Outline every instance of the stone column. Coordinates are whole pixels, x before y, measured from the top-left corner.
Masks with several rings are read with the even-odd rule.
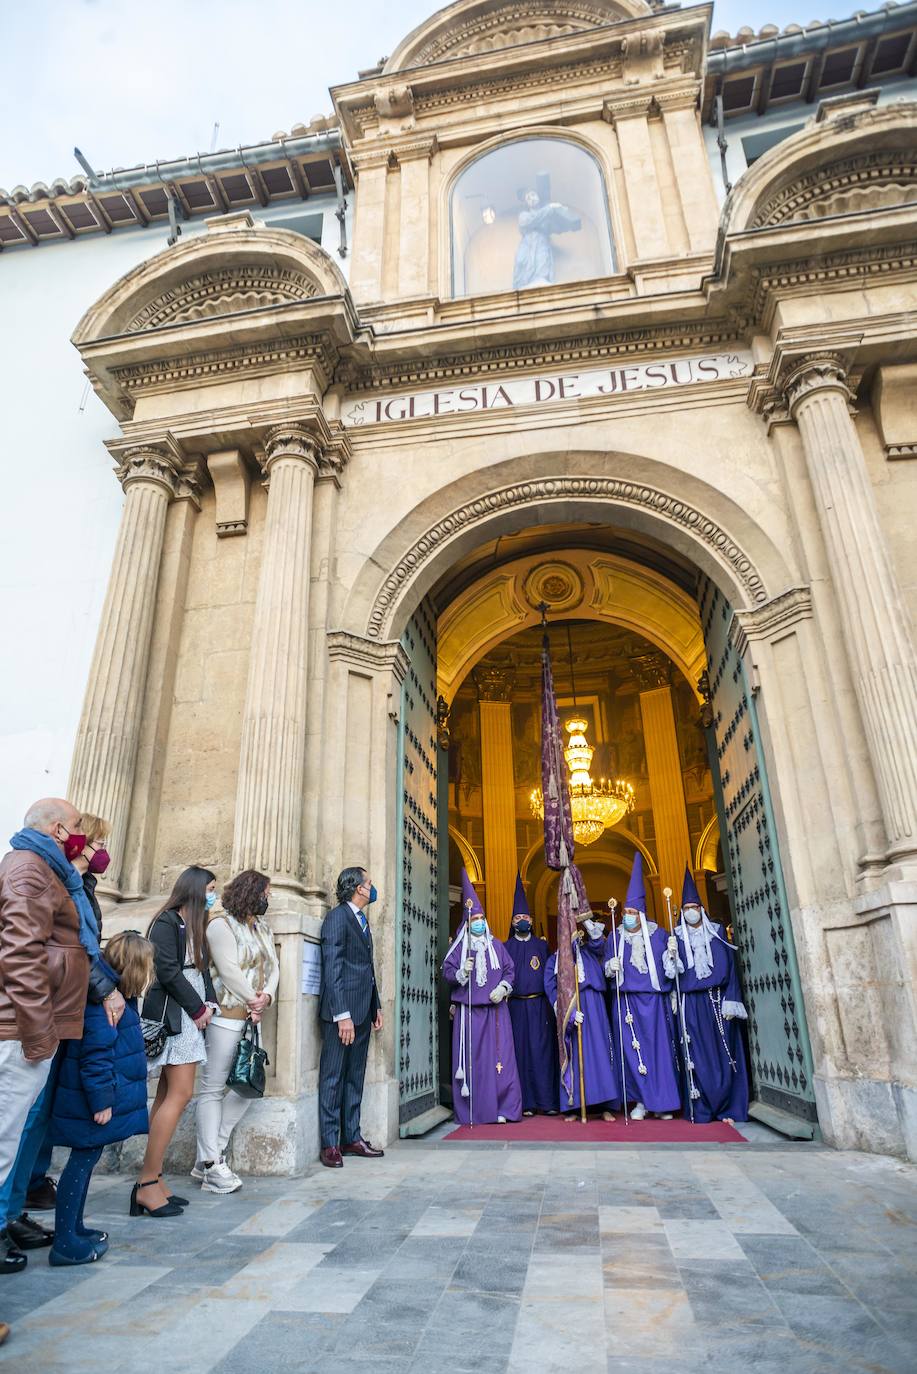
[[[430,160],[436,148],[436,139],[430,136],[399,147],[397,154],[401,172],[400,222],[398,291],[400,298],[429,294],[430,222]]]
[[[640,703],[648,774],[652,803],[659,872],[662,887],[670,886],[673,890],[673,904],[679,901],[685,865],[691,862],[691,849],[671,689],[667,684],[640,692]],[[666,916],[664,898],[658,916],[664,924]]]
[[[277,886],[301,894],[301,829],[304,781],[307,651],[309,619],[309,582],[313,489],[321,445],[306,424],[275,425],[265,436],[263,465],[269,484],[262,562],[255,607],[241,745],[232,862],[233,872],[252,867],[269,873]]]
[[[664,257],[669,251],[664,209],[661,199],[648,121],[649,97],[643,95],[605,101],[603,117],[614,126],[618,139],[621,162],[627,194],[628,207],[638,259]]]
[[[384,247],[386,182],[391,155],[389,151],[375,149],[360,155],[354,162],[357,177],[356,220],[354,228],[354,243],[350,277],[351,294],[358,303],[379,301],[382,294],[382,271]]]
[[[474,674],[479,693],[485,874],[485,908],[492,931],[500,938],[505,938],[509,931],[517,865],[517,854],[511,706],[512,672],[478,669]]]
[[[850,412],[851,392],[840,360],[832,355],[812,355],[797,362],[783,384],[791,415],[799,427],[841,615],[844,636],[877,780],[891,859],[917,856],[917,661],[907,613],[898,588],[880,521],[863,453]]]
[[[113,858],[105,887],[119,893],[139,736],[167,510],[180,482],[181,456],[176,446],[170,440],[124,449],[118,473],[126,496],[72,764],[67,794],[77,806],[110,820],[112,829],[108,847]]]
[[[696,92],[692,90],[669,101],[661,100],[663,118],[691,252],[701,252],[713,249],[718,223],[718,212],[709,163],[698,116]]]

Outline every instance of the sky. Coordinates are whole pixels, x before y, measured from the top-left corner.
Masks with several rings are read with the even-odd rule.
[[[71,150],[78,145],[95,169],[104,171],[211,150],[218,122],[217,149],[257,143],[331,109],[328,86],[348,82],[392,51],[400,40],[439,6],[431,0],[174,0],[0,0],[0,51],[4,75],[0,88],[0,188],[80,174]],[[857,8],[879,8],[876,0],[716,0],[712,29],[735,33],[740,28],[846,18]]]

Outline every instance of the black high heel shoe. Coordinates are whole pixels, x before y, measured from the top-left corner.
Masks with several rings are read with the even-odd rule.
[[[133,1217],[145,1214],[155,1218],[162,1218],[183,1215],[182,1208],[171,1201],[157,1208],[152,1208],[138,1200],[137,1194],[140,1187],[155,1186],[159,1179],[140,1182],[134,1185],[131,1192],[129,1214]]]
[[[177,1195],[168,1195],[168,1202],[182,1208],[186,1207],[190,1204],[190,1200]],[[164,1176],[161,1172],[158,1177],[161,1182]]]

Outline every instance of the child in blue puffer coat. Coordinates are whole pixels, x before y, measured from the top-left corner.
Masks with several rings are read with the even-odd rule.
[[[83,1213],[92,1172],[106,1145],[148,1132],[147,1093],[147,1061],[136,1001],[154,978],[154,951],[151,943],[134,931],[115,935],[106,946],[105,959],[119,975],[119,987],[127,1005],[116,1027],[110,1026],[104,1005],[86,1004],[82,1039],[66,1042],[53,1103],[51,1127],[55,1144],[71,1146],[71,1154],[57,1185],[55,1239],[48,1261],[55,1266],[96,1262],[108,1249],[107,1233],[84,1226]]]

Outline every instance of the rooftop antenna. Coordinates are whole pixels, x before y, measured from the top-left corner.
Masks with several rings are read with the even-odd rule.
[[[99,179],[93,168],[77,146],[73,148],[74,156],[92,184],[98,184]]]
[[[212,153],[216,151],[218,136],[219,138],[220,122],[216,121],[213,126],[210,151]]]

